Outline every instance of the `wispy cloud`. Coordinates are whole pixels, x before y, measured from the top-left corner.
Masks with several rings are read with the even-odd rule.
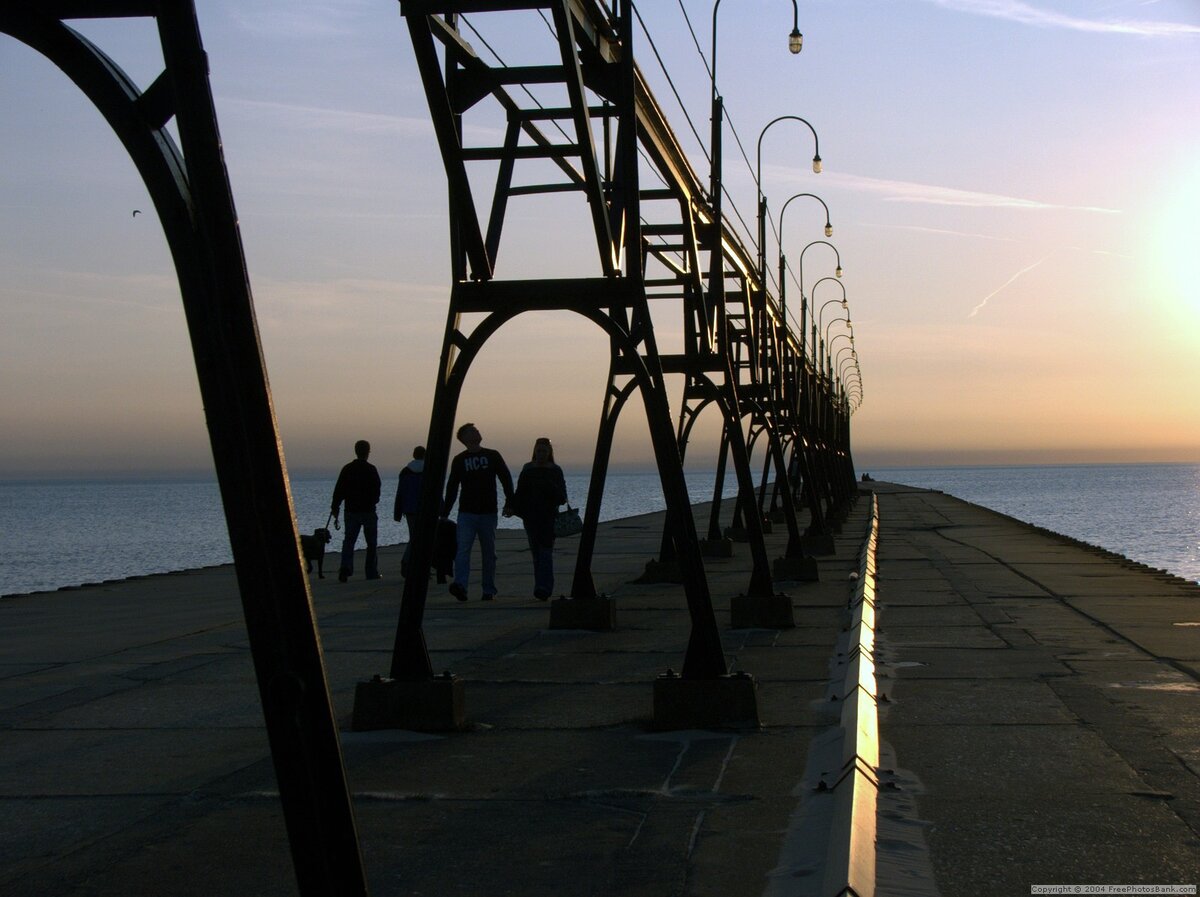
[[[866,223],[859,226],[893,230],[900,230],[939,235],[973,238],[999,242],[1006,242],[1013,243],[1019,241],[1014,238],[973,232],[913,225],[897,225],[873,223]]]
[[[1100,207],[1063,205],[997,194],[932,185],[874,178],[831,172],[821,175],[825,182],[860,192],[879,194],[887,201],[988,208],[1005,208],[1031,210],[1059,210],[1082,211],[1107,214],[1119,214],[1119,210]]]
[[[217,100],[219,106],[242,111],[258,119],[268,118],[279,123],[315,130],[327,130],[365,134],[381,134],[392,133],[404,136],[433,136],[433,129],[429,119],[420,117],[408,117],[307,105],[222,97]]]
[[[941,7],[967,13],[1001,19],[1042,28],[1053,28],[1094,33],[1122,34],[1146,37],[1177,37],[1200,34],[1200,25],[1172,22],[1106,18],[1083,18],[1037,7],[1019,0],[927,0]]]
[[[362,14],[364,7],[363,0],[346,0],[302,5],[276,0],[265,2],[232,6],[229,15],[236,25],[249,33],[277,38],[315,38],[343,36],[355,32],[353,20]]]
[[[1023,275],[1034,269],[1047,260],[1050,256],[1050,253],[1032,264],[1018,271],[1009,278],[1006,282],[986,296],[982,301],[977,304],[967,316],[968,319],[974,317],[987,305],[990,300],[1013,283]]]

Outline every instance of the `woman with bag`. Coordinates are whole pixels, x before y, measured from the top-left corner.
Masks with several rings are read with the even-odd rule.
[[[548,438],[542,437],[535,441],[531,462],[525,464],[519,475],[513,503],[517,514],[522,518],[533,558],[534,574],[534,596],[541,601],[548,600],[553,591],[553,550],[555,538],[555,522],[559,506],[567,502],[565,479],[562,470],[554,461],[552,444]]]

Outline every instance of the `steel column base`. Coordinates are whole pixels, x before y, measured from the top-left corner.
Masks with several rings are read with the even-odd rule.
[[[435,679],[416,681],[388,679],[376,676],[371,680],[357,683],[352,721],[352,730],[402,729],[418,731],[459,731],[467,728],[465,712],[465,688],[463,680],[448,673]]]
[[[590,598],[559,598],[551,601],[549,629],[574,629],[598,631],[610,631],[616,629],[615,602],[607,596],[598,596]]]
[[[780,557],[775,560],[773,566],[773,576],[776,581],[820,582],[819,570],[816,560],[812,557]]]
[[[683,583],[683,574],[678,560],[661,561],[657,559],[651,559],[646,565],[643,575],[634,581],[635,584],[656,584],[663,583],[678,584]]]
[[[789,596],[781,594],[766,596],[735,596],[731,601],[731,628],[738,629],[752,628],[775,629],[783,629],[794,628],[795,624],[792,601]]]
[[[760,724],[757,701],[757,687],[753,677],[743,672],[710,679],[684,679],[669,671],[654,682],[654,727],[659,730],[703,729],[739,729],[758,728]]]
[[[725,538],[718,539],[706,539],[700,541],[701,556],[712,558],[731,558],[733,555],[733,543],[731,539]]]
[[[823,533],[807,532],[801,538],[802,547],[806,553],[814,555],[832,555],[836,552],[833,533]]]

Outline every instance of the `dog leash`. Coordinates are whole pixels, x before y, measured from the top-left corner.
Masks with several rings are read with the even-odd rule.
[[[331,513],[325,524],[325,528],[328,529],[331,520],[334,524],[334,530],[340,530],[340,526],[338,521],[332,512]]]

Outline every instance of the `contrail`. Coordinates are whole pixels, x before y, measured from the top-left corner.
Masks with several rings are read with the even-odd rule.
[[[1050,257],[1051,253],[1034,263],[1020,270],[1013,275],[1002,285],[987,296],[976,306],[972,310],[967,317],[972,319],[988,302],[988,301],[1015,281],[1021,276],[1037,267]]]

